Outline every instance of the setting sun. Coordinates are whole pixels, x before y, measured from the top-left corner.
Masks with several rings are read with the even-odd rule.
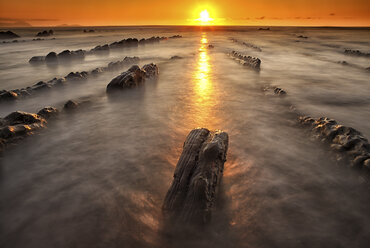
[[[210,24],[211,21],[213,21],[213,18],[211,18],[208,11],[207,10],[203,10],[202,12],[201,10],[200,17],[197,19],[195,20],[201,22],[202,25]]]

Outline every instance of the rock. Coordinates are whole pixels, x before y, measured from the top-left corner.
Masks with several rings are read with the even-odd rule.
[[[15,111],[17,112],[13,112],[4,118],[4,119],[8,125],[27,124],[39,123],[44,124],[45,122],[45,120],[41,117],[36,114],[29,113],[20,111]]]
[[[64,105],[63,109],[66,110],[72,110],[77,108],[78,106],[79,105],[75,102],[71,100],[70,100],[68,101],[67,101]]]
[[[33,86],[32,85],[31,90],[36,91],[42,91],[50,89],[51,87],[48,83],[41,81],[39,82]]]
[[[182,59],[183,57],[175,55],[176,56],[173,56],[169,59],[173,60],[178,59]]]
[[[87,78],[88,74],[87,72],[83,71],[81,72],[72,72],[68,74],[65,78],[67,80],[82,80]]]
[[[269,26],[268,28],[261,28],[257,29],[263,31],[264,30],[265,31],[269,31],[270,30]]]
[[[157,77],[159,73],[158,71],[158,67],[153,63],[149,64],[147,64],[142,67],[142,71],[143,69],[145,72],[145,77],[148,78],[152,78]]]
[[[345,49],[344,54],[352,56],[370,57],[370,53],[365,53],[358,50]]]
[[[308,38],[307,36],[300,35],[298,36],[296,37],[298,38],[305,39],[309,39]]]
[[[220,131],[211,132],[204,128],[192,130],[189,134],[184,143],[183,150],[175,169],[173,181],[165,197],[162,209],[166,218],[172,223],[181,225],[185,223],[200,225],[208,224],[211,218],[211,213],[216,200],[219,184],[223,174],[224,164],[226,160],[226,155],[228,147],[228,133]]]
[[[45,57],[43,56],[33,56],[29,61],[30,64],[37,64],[44,63],[45,61]]]
[[[112,80],[107,86],[107,90],[106,88],[107,93],[109,93],[115,90],[122,90],[124,89],[136,87],[140,85],[145,82],[145,71],[141,70],[136,64],[129,69],[113,79]]]
[[[283,89],[276,87],[275,86],[274,92],[275,94],[281,96],[286,95],[286,91],[283,90]]]
[[[171,39],[182,38],[182,36],[180,35],[174,35],[168,38]]]
[[[230,57],[231,57],[237,61],[241,64],[245,66],[247,66],[258,71],[260,70],[261,60],[258,58],[243,55],[235,51],[232,51],[231,55],[230,53]]]
[[[54,34],[53,30],[45,30],[41,32],[38,32],[36,36],[39,37],[45,37],[50,36]]]
[[[12,91],[7,91],[0,93],[0,101],[13,101],[17,99],[18,99],[18,94]]]
[[[56,53],[54,52],[50,52],[50,53],[46,55],[45,60],[46,63],[58,63],[58,58]]]
[[[59,110],[53,107],[49,107],[51,106],[47,107],[46,107],[40,110],[37,114],[38,115],[44,118],[44,119],[48,119],[56,116],[59,114]]]
[[[300,116],[298,121],[303,125],[310,127],[313,133],[322,140],[330,145],[335,151],[346,155],[353,167],[365,170],[364,161],[370,158],[370,145],[368,141],[362,134],[362,133],[351,127],[340,125],[334,120],[329,118],[323,117],[316,119],[310,117]]]
[[[214,45],[210,44],[208,46],[209,49],[213,49],[214,47]]]
[[[19,38],[20,36],[16,34],[11,31],[5,31],[7,32],[1,31],[0,34],[0,39],[10,39]]]
[[[96,31],[91,29],[89,30],[84,29],[83,32],[86,33],[92,33]]]

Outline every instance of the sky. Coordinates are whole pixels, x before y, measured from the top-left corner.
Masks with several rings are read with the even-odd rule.
[[[251,1],[243,0],[229,0],[225,1],[217,0],[202,1],[198,0],[183,0],[179,1],[169,0],[162,0],[156,1],[150,0],[29,0],[0,0],[0,26],[47,26],[70,25],[92,26],[109,25],[255,25],[278,26],[370,26],[370,0],[255,0]],[[202,23],[198,15],[205,10],[209,12],[210,21]]]

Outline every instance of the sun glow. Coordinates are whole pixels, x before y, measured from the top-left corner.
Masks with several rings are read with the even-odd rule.
[[[215,19],[211,18],[209,12],[206,10],[204,10],[200,12],[200,17],[197,19],[195,20],[201,23],[201,25],[204,25],[211,24],[209,23]]]

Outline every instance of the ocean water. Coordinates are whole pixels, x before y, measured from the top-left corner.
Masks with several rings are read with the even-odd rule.
[[[93,69],[128,56],[140,56],[140,65],[153,62],[159,66],[159,79],[146,82],[145,86],[125,91],[113,98],[106,97],[105,89],[110,80],[128,67],[116,72],[107,72],[83,82],[70,83],[64,87],[12,103],[0,103],[0,113],[2,117],[16,110],[36,112],[46,105],[61,108],[67,100],[89,97],[92,103],[71,114],[63,114],[48,123],[48,128],[6,149],[0,160],[0,247],[310,247],[366,247],[370,242],[370,189],[357,172],[338,165],[328,148],[311,138],[289,113],[287,101],[306,115],[314,117],[326,116],[362,132],[365,137],[370,137],[370,103],[369,58],[344,55],[344,49],[352,49],[370,53],[370,29],[272,27],[270,31],[261,31],[256,27],[220,27],[216,28],[172,27],[93,27],[95,33],[82,33],[83,28],[55,28],[55,40],[31,41],[34,35],[43,29],[14,29],[26,42],[0,44],[0,89],[13,89],[25,87],[73,72]],[[171,183],[174,170],[187,134],[195,127],[224,130],[229,133],[230,144],[219,196],[210,225],[189,235],[175,236],[168,235],[161,212],[162,201]],[[46,65],[31,65],[27,62],[32,56],[45,55],[51,51],[86,49],[127,38],[148,38],[152,36],[170,36],[179,34],[184,37],[138,47],[113,50],[108,54],[86,56],[85,60],[51,67]],[[262,62],[260,73],[244,67],[226,55],[233,50],[260,58]],[[265,95],[261,89],[265,84],[279,86],[289,93],[284,100]],[[260,47],[261,51],[233,42],[231,38]],[[170,60],[171,56],[181,56],[181,59]],[[341,64],[337,61],[347,61],[349,65]]]

